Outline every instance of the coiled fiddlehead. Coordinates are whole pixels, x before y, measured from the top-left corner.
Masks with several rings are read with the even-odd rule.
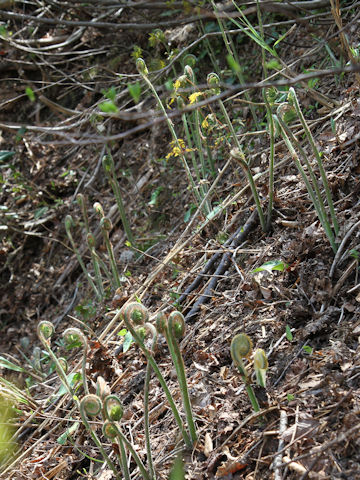
[[[116,395],[107,395],[104,400],[104,417],[106,420],[103,426],[103,432],[105,436],[112,440],[117,439],[119,446],[120,452],[119,459],[122,469],[125,480],[130,480],[130,474],[128,466],[126,453],[123,440],[118,434],[120,430],[120,426],[118,423],[121,419],[123,415],[123,408],[121,403],[119,399]]]
[[[231,355],[233,360],[235,364],[242,366],[242,358],[249,358],[252,352],[253,346],[252,341],[248,335],[244,334],[238,334],[232,339],[231,346]],[[246,369],[244,367],[243,375],[247,375]]]
[[[197,441],[197,437],[195,423],[193,417],[186,377],[184,364],[179,345],[178,344],[178,340],[185,334],[185,320],[182,314],[178,311],[174,311],[168,316],[167,327],[165,330],[165,335],[176,371],[178,379],[189,429],[191,439],[193,444]]]
[[[82,378],[85,395],[89,395],[89,388],[88,390],[86,371],[86,367],[88,348],[88,343],[86,338],[79,328],[70,327],[63,332],[63,337],[65,342],[69,345],[75,343],[81,343],[83,349],[82,366]]]
[[[147,455],[148,465],[151,477],[154,479],[155,477],[155,473],[152,456],[150,436],[149,413],[149,396],[150,386],[151,366],[149,362],[147,362],[144,385],[144,426],[145,436]],[[151,347],[149,351],[150,354],[153,355],[156,347],[157,339],[157,330],[153,325],[149,323],[145,323],[145,327],[152,337]]]
[[[62,383],[71,397],[74,399],[74,392],[69,382],[68,381],[66,373],[63,367],[64,366],[63,362],[58,359],[54,353],[51,348],[51,337],[55,331],[55,327],[51,322],[47,321],[40,321],[37,327],[37,334],[39,339],[53,361],[58,375]]]
[[[99,218],[101,220],[105,215],[104,216],[104,211],[102,205],[101,206],[100,202],[96,202],[93,204],[93,208],[95,212]]]
[[[246,369],[243,363],[243,358],[247,358],[251,355],[252,351],[252,342],[249,336],[242,333],[235,336],[232,340],[230,350],[231,355],[234,362],[238,368],[242,379],[245,385],[246,390],[253,408],[255,412],[261,411],[252,386],[250,384],[250,378]]]
[[[138,71],[141,76],[147,76],[149,72],[145,62],[142,58],[138,58],[136,61],[136,67]]]
[[[164,334],[167,327],[167,317],[165,313],[166,312],[160,311],[157,315],[155,321],[156,328],[159,333]]]
[[[121,462],[125,479],[130,480],[130,474],[127,465],[126,453],[125,451],[124,444],[127,447],[134,459],[141,473],[144,480],[151,480],[151,479],[143,463],[130,442],[126,438],[121,431],[121,428],[119,422],[123,413],[123,409],[120,401],[116,395],[110,395],[104,399],[104,408],[105,416],[107,419],[103,426],[103,431],[104,435],[112,439],[117,438],[120,447],[121,457]]]
[[[87,233],[89,233],[89,224],[87,207],[85,198],[83,194],[81,193],[80,193],[76,196],[76,200],[80,208],[82,215],[86,232]]]
[[[192,448],[192,442],[184,427],[184,426],[177,408],[166,382],[157,364],[149,351],[136,331],[133,324],[132,318],[143,318],[144,312],[144,307],[137,303],[134,303],[134,310],[130,309],[131,303],[122,310],[122,314],[125,325],[144,354],[155,373],[163,389],[181,433],[188,448]]]
[[[131,322],[135,325],[144,325],[149,319],[149,313],[146,307],[140,303],[136,302],[132,302],[126,305],[124,309],[123,314],[127,321]]]
[[[115,466],[105,451],[100,440],[95,431],[91,426],[89,422],[88,417],[94,417],[101,413],[103,409],[103,405],[101,400],[98,396],[93,394],[90,394],[83,397],[81,401],[79,406],[81,418],[84,425],[87,430],[90,434],[94,442],[99,449],[102,455],[109,467],[113,472],[117,480],[121,480],[121,478],[117,471]]]
[[[104,408],[105,416],[108,420],[112,422],[117,421],[118,423],[121,419],[124,413],[122,405],[119,399],[116,395],[109,395],[105,397],[104,402]]]

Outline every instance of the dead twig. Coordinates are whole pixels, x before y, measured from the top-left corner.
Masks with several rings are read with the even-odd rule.
[[[193,320],[199,311],[202,305],[206,304],[211,299],[213,290],[215,289],[220,277],[219,276],[223,275],[229,266],[231,262],[231,253],[229,252],[224,253],[220,262],[207,286],[202,294],[195,303],[189,312],[185,316],[186,321]],[[231,248],[235,248],[239,246],[246,238],[250,232],[256,224],[258,219],[256,210],[255,209],[245,224],[240,230],[239,234],[233,240],[230,245]]]

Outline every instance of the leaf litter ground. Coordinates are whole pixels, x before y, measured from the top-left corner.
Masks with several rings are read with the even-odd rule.
[[[266,237],[256,225],[244,243],[232,254],[230,267],[219,280],[211,299],[187,325],[187,333],[181,345],[200,439],[194,451],[184,456],[188,479],[273,478],[276,461],[288,464],[279,478],[360,479],[359,430],[360,375],[359,352],[360,321],[358,259],[348,255],[341,256],[334,268],[334,255],[317,220],[305,188],[284,147],[279,141],[276,148],[276,161],[286,160],[276,172],[276,197],[272,232]],[[229,235],[246,222],[254,205],[247,190],[228,208],[227,214],[192,236],[191,241],[152,279],[152,274],[174,248],[184,229],[183,216],[191,201],[182,170],[176,159],[167,163],[155,161],[169,151],[169,138],[165,130],[155,127],[112,147],[124,190],[127,194],[126,208],[137,237],[148,253],[135,256],[126,248],[115,204],[102,170],[96,169],[101,151],[93,146],[41,145],[36,134],[28,133],[25,141],[14,144],[13,134],[3,130],[1,150],[16,150],[15,168],[5,170],[7,186],[2,193],[2,204],[7,207],[4,223],[8,226],[1,246],[1,355],[20,365],[26,364],[22,355],[32,356],[39,343],[35,334],[38,321],[46,318],[57,325],[57,335],[71,325],[84,327],[91,341],[87,373],[93,389],[99,374],[120,397],[125,407],[124,428],[141,456],[146,457],[143,424],[143,389],[146,361],[134,345],[124,354],[119,347],[122,340],[116,333],[122,326],[102,335],[115,310],[136,291],[152,313],[174,303],[174,292],[184,291],[210,257],[223,249],[219,233]],[[2,478],[13,479],[44,478],[75,479],[89,472],[90,478],[112,478],[107,470],[93,477],[97,465],[88,458],[100,458],[97,450],[81,427],[63,446],[57,440],[77,417],[67,397],[48,404],[49,394],[55,394],[60,382],[54,374],[30,389],[31,401],[17,421],[24,424],[19,436],[21,461]],[[326,158],[325,163],[341,230],[340,241],[359,220],[358,143],[360,106],[355,78],[348,76],[339,85],[329,76],[316,90],[338,102],[331,110],[312,110],[313,133]],[[82,190],[92,203],[100,199],[106,212],[110,210],[115,227],[111,236],[125,285],[100,306],[93,300],[66,238],[63,221],[68,213],[80,218],[74,195]],[[231,361],[229,346],[234,334],[246,331],[256,346],[267,351],[269,362],[267,389],[255,389],[262,409],[261,417],[254,414],[240,378]],[[158,477],[166,479],[179,447],[178,431],[156,379],[151,382],[150,416],[152,445]],[[160,341],[156,357],[177,400],[181,404],[176,378],[165,343]],[[231,164],[221,181],[221,191],[233,195],[246,184],[242,174]],[[252,162],[259,171],[266,169],[267,137],[259,134]],[[280,260],[288,265],[284,272],[251,272],[269,260]],[[4,371],[5,377],[24,389],[26,375]],[[349,236],[344,253],[359,246],[358,228]],[[203,285],[189,295],[183,306],[186,313],[202,291]],[[16,120],[25,119],[33,107],[23,100]],[[73,369],[80,358],[73,352],[66,354]],[[153,191],[161,187],[156,205],[148,205]],[[314,105],[314,99],[305,95],[301,99],[303,107]],[[329,127],[331,115],[336,119],[336,132]],[[305,31],[299,30],[295,42],[305,38]],[[95,230],[97,220],[93,214],[89,222]],[[289,47],[289,64],[295,50]],[[265,197],[266,183],[259,184]],[[78,231],[76,242],[84,242]],[[52,111],[49,122],[57,121]],[[151,278],[149,289],[142,286]]]

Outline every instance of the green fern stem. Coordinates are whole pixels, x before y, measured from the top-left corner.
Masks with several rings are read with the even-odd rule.
[[[151,478],[155,480],[156,477],[155,472],[152,455],[150,434],[149,411],[149,396],[150,388],[151,366],[149,362],[147,362],[144,385],[144,426],[147,456],[148,465]],[[150,333],[152,337],[151,347],[149,351],[153,356],[156,347],[157,341],[157,331],[155,327],[151,324],[147,322],[145,325],[146,328]]]
[[[336,215],[328,182],[326,174],[320,154],[316,145],[314,139],[301,110],[297,96],[295,91],[293,87],[290,87],[288,97],[289,102],[294,106],[299,119],[303,127],[314,154],[317,161],[325,192],[332,222],[334,227],[335,235],[339,235],[339,226],[337,220]]]
[[[129,442],[120,429],[119,422],[106,420],[103,426],[103,431],[104,435],[110,439],[118,439],[120,445],[120,441],[121,442],[126,445],[139,469],[144,480],[152,480],[143,463],[130,442]]]
[[[66,232],[72,246],[74,252],[81,267],[90,285],[95,293],[96,297],[101,301],[102,297],[95,285],[87,269],[75,244],[71,231],[71,229],[74,224],[74,222],[70,214],[65,217],[65,226]]]
[[[37,327],[37,334],[39,339],[53,361],[58,375],[62,383],[73,400],[76,401],[74,392],[67,378],[63,363],[58,359],[52,350],[50,345],[51,343],[51,337],[55,331],[55,327],[51,322],[47,321],[40,321]]]
[[[98,291],[99,291],[101,296],[104,297],[104,292],[103,283],[100,266],[100,260],[95,248],[96,243],[94,235],[90,232],[88,232],[87,235],[87,243],[90,251],[94,272],[95,280],[97,285]]]
[[[95,431],[89,423],[88,416],[94,417],[101,413],[103,408],[101,399],[96,395],[90,394],[85,396],[84,396],[80,402],[80,415],[83,423],[85,427],[91,436],[94,442],[99,449],[104,459],[109,467],[113,472],[117,480],[121,480],[121,477],[117,471],[115,466],[105,451],[100,440]]]
[[[111,422],[120,422],[123,415],[123,408],[121,403],[119,399],[116,395],[107,395],[104,399],[103,404],[104,418]],[[119,459],[122,469],[125,480],[130,480],[131,477],[128,465],[126,452],[123,440],[121,438],[117,438],[120,452]]]
[[[168,401],[176,422],[180,430],[183,437],[185,443],[188,448],[192,448],[192,442],[188,434],[185,429],[179,413],[175,403],[165,380],[157,364],[149,351],[145,346],[141,338],[134,328],[132,322],[131,318],[128,312],[133,305],[135,307],[141,304],[135,303],[129,305],[123,310],[122,314],[124,321],[125,325],[132,335],[134,339],[140,348],[143,352],[147,360],[151,366],[159,381],[164,391],[166,397]]]
[[[194,421],[187,383],[184,364],[180,349],[178,343],[178,339],[184,335],[185,331],[185,321],[183,316],[179,311],[175,311],[170,314],[167,322],[167,326],[165,330],[165,334],[169,349],[176,371],[179,383],[185,411],[190,434],[191,439],[194,445],[197,440],[196,426]]]
[[[82,378],[85,395],[89,395],[89,388],[88,390],[86,371],[86,366],[88,350],[88,343],[86,338],[82,331],[78,328],[70,327],[63,332],[63,337],[66,343],[70,344],[76,342],[81,343],[83,348],[82,363]]]
[[[238,368],[242,381],[244,382],[247,393],[254,411],[259,413],[260,407],[254,391],[250,383],[251,381],[249,376],[245,367],[242,359],[247,357],[251,355],[252,349],[252,344],[251,340],[247,335],[243,334],[237,334],[232,340],[230,350],[231,355],[234,362]]]
[[[109,258],[113,277],[113,282],[118,289],[121,285],[120,279],[114,254],[113,248],[110,239],[110,232],[112,229],[112,224],[111,220],[107,217],[103,217],[100,222],[100,225]]]
[[[109,149],[108,149],[108,154],[103,157],[102,162],[104,170],[107,176],[112,189],[114,193],[118,208],[125,233],[131,245],[135,246],[135,242],[126,214],[119,183],[116,176],[115,167],[113,159]]]

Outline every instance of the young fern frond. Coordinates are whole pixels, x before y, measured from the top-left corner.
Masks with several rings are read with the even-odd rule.
[[[85,395],[89,395],[89,391],[87,383],[86,370],[86,366],[88,350],[88,343],[86,338],[82,331],[78,328],[70,327],[63,332],[63,336],[65,343],[70,344],[75,343],[81,343],[83,348],[82,367],[82,378]]]
[[[135,245],[135,241],[131,230],[129,222],[127,218],[123,201],[120,186],[116,174],[113,158],[108,148],[108,154],[103,157],[102,162],[103,168],[108,178],[108,180],[115,196],[116,201],[125,233],[131,245]]]
[[[107,422],[120,422],[124,412],[122,405],[119,399],[116,395],[109,395],[104,398],[103,406],[104,414],[103,415]],[[123,438],[116,436],[119,446],[120,453],[119,458],[125,480],[129,480],[131,478],[127,460],[126,451],[124,445]],[[105,432],[109,432],[109,427],[105,428],[105,423],[103,427],[103,432],[108,438],[108,436]]]
[[[267,359],[265,351],[262,349],[257,349],[254,354],[254,359],[253,357],[254,364],[254,368],[256,376],[257,382],[261,387],[266,388],[266,372],[268,368],[268,359]]]
[[[155,98],[160,109],[165,118],[173,140],[174,144],[179,152],[179,156],[181,160],[186,173],[187,178],[190,185],[197,205],[198,205],[198,201],[196,193],[196,186],[186,159],[181,145],[178,137],[175,130],[174,125],[172,121],[169,117],[163,104],[163,103],[157,93],[155,88],[148,77],[148,70],[144,61],[141,57],[136,60],[136,66],[138,71],[147,85],[150,89]]]
[[[250,383],[251,381],[249,375],[243,362],[243,358],[247,358],[251,355],[253,346],[252,347],[252,342],[249,336],[241,333],[233,337],[231,344],[230,351],[232,358],[240,373],[240,375],[243,381],[252,406],[255,412],[260,411],[260,407],[254,391]]]
[[[96,287],[89,273],[86,268],[86,267],[76,246],[71,232],[71,229],[74,225],[74,221],[70,214],[65,217],[65,226],[66,232],[72,246],[74,252],[81,267],[90,285],[94,291],[97,298],[101,301],[102,297],[100,293]]]
[[[96,202],[93,204],[93,208],[96,214],[100,220],[105,216],[103,208],[100,202]]]
[[[103,283],[100,266],[100,260],[98,255],[95,249],[96,243],[94,235],[90,232],[88,232],[87,235],[87,243],[90,251],[94,272],[95,278],[98,290],[100,293],[103,298],[104,296],[104,290]]]
[[[250,168],[244,153],[226,109],[221,99],[219,99],[218,102],[226,123],[229,129],[236,148],[231,150],[230,154],[240,165],[247,177],[249,184],[256,206],[261,226],[263,231],[266,232],[266,223],[256,185]],[[216,73],[213,72],[208,75],[207,80],[208,86],[213,90],[214,94],[218,94],[219,90],[220,80]]]
[[[118,288],[121,286],[120,278],[119,275],[115,258],[112,244],[110,240],[110,232],[112,229],[112,224],[111,220],[107,217],[103,217],[100,222],[101,230],[106,247],[108,254],[110,262],[114,285]]]
[[[81,193],[80,193],[76,196],[76,200],[80,208],[82,215],[84,223],[86,233],[88,234],[89,232],[89,224],[88,213],[87,209],[86,200],[83,194]]]
[[[335,233],[337,236],[339,232],[339,227],[328,182],[326,174],[320,154],[316,146],[315,141],[305,119],[299,104],[299,102],[294,88],[290,86],[288,97],[289,104],[295,108],[297,115],[304,129],[307,138],[315,156],[319,169],[322,181],[325,191],[327,201]]]
[[[171,356],[176,370],[182,397],[191,439],[194,445],[197,440],[196,426],[194,421],[187,383],[184,364],[180,349],[177,341],[185,334],[185,320],[182,314],[178,311],[174,311],[169,315],[165,332],[166,339],[168,344]]]
[[[66,389],[68,393],[73,399],[75,398],[73,389],[68,381],[65,369],[67,368],[67,363],[65,366],[64,362],[60,361],[59,360],[54,353],[51,348],[51,337],[55,331],[55,327],[51,322],[47,321],[40,321],[37,327],[37,334],[39,339],[47,352],[53,361],[58,375],[62,383]]]
[[[131,444],[120,430],[120,426],[118,422],[114,421],[106,420],[103,426],[103,434],[108,438],[112,440],[117,439],[120,445],[122,443],[126,445],[139,469],[144,480],[152,480],[143,463]],[[125,473],[124,475],[126,480],[130,480],[125,476]]]
[[[115,466],[109,457],[104,449],[101,441],[95,431],[92,427],[89,422],[88,417],[94,417],[100,414],[103,409],[103,405],[101,400],[98,396],[93,394],[85,395],[80,402],[80,415],[83,423],[85,427],[91,436],[94,442],[99,449],[101,453],[107,464],[114,474],[114,475],[117,480],[121,480],[121,477],[117,471]]]
[[[163,389],[172,411],[176,422],[181,432],[185,443],[188,448],[192,448],[192,442],[188,434],[185,429],[179,413],[175,403],[164,378],[157,364],[149,351],[144,344],[142,339],[134,327],[133,322],[133,318],[140,322],[141,317],[144,321],[146,317],[144,310],[145,307],[135,301],[126,306],[122,313],[122,314],[126,327],[130,332],[138,345],[143,352],[145,356],[155,373]]]
[[[279,128],[284,141],[297,168],[302,177],[321,224],[322,225],[334,252],[336,253],[337,249],[334,234],[331,227],[321,195],[320,189],[316,178],[310,163],[305,153],[297,141],[295,137],[282,118],[285,106],[283,105],[278,108],[278,115],[273,115],[274,120]],[[312,185],[304,169],[296,152],[294,145],[297,147],[304,160],[311,179],[314,185]]]
[[[144,385],[144,426],[147,455],[148,466],[151,478],[155,479],[155,472],[152,455],[150,435],[149,408],[150,376],[151,378],[151,366],[149,362],[147,362]],[[158,337],[156,328],[151,324],[147,322],[145,326],[147,330],[151,334],[152,338],[151,345],[149,351],[153,356],[156,346]]]
[[[147,472],[143,463],[130,442],[126,438],[121,431],[120,423],[119,423],[123,415],[123,408],[119,399],[116,395],[109,395],[104,400],[104,414],[106,421],[103,427],[103,432],[106,436],[114,438],[114,435],[118,440],[121,453],[121,462],[125,479],[130,480],[130,473],[128,469],[125,449],[124,444],[128,448],[141,473],[144,480],[152,480]]]

